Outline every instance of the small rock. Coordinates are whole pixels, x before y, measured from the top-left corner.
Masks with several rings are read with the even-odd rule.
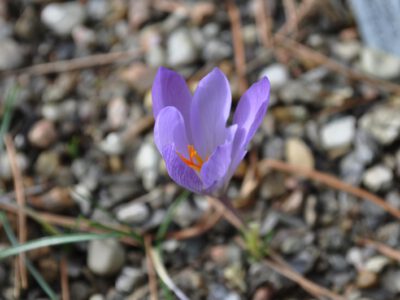
[[[142,175],[143,183],[144,187],[148,190],[153,189],[156,183],[158,176],[158,168],[160,161],[160,156],[157,150],[152,142],[146,142],[141,145],[135,158],[135,168],[138,174]]]
[[[365,268],[367,271],[379,274],[390,262],[390,261],[387,257],[383,256],[374,256],[367,260],[365,264]]]
[[[87,187],[82,184],[78,184],[72,188],[71,193],[71,198],[79,205],[80,211],[82,214],[87,215],[90,213],[91,209],[91,202],[92,196],[91,192]]]
[[[12,178],[12,172],[10,162],[7,153],[3,152],[0,156],[0,178],[5,179],[3,180],[8,180]],[[20,171],[23,172],[27,169],[29,164],[28,161],[27,157],[23,154],[21,153],[17,153],[16,157],[17,167],[18,165]]]
[[[317,217],[317,198],[313,195],[311,195],[307,197],[305,206],[304,211],[304,218],[307,224],[307,225],[312,226],[316,223]]]
[[[378,277],[377,277],[376,273],[371,272],[369,271],[363,270],[358,274],[357,279],[357,285],[358,287],[363,289],[368,288],[370,288],[377,284]]]
[[[122,97],[118,97],[111,100],[107,107],[107,121],[111,128],[114,130],[122,128],[127,123],[128,107],[127,103],[126,103],[125,99],[121,98]]]
[[[300,139],[296,138],[289,138],[286,142],[286,158],[289,163],[295,165],[300,166],[306,169],[314,169],[314,158],[311,151],[307,145]]]
[[[381,280],[383,287],[391,292],[396,293],[400,293],[400,271],[398,270],[391,270],[386,272]]]
[[[57,133],[54,125],[51,121],[44,119],[42,119],[34,124],[32,128],[30,130],[28,134],[28,138],[31,144],[39,148],[47,148],[53,144],[56,141],[57,137]]]
[[[327,150],[349,146],[353,141],[355,134],[355,118],[352,116],[346,116],[323,125],[320,132],[320,135],[322,146]]]
[[[74,207],[75,204],[71,197],[69,188],[58,187],[54,187],[49,191],[39,197],[32,197],[27,200],[32,205],[39,208],[54,212],[58,212],[67,210]]]
[[[168,64],[171,66],[176,67],[180,66],[187,65],[194,62],[197,58],[197,50],[193,42],[192,37],[188,29],[184,28],[180,28],[172,32],[167,41],[168,60]]]
[[[91,295],[89,298],[89,300],[103,300],[107,299],[102,295],[100,294],[93,294],[95,295]]]
[[[120,135],[116,133],[109,133],[104,140],[100,142],[99,146],[101,150],[105,153],[109,155],[119,155],[123,153],[124,151],[124,144]]]
[[[8,38],[4,38],[0,40],[0,71],[13,69],[18,67],[22,64],[23,60],[23,52],[21,48],[14,40]]]
[[[18,19],[15,25],[14,29],[17,36],[23,39],[25,39],[29,40],[34,39],[39,29],[39,19],[34,8],[31,6],[27,6],[23,11],[21,15]]]
[[[115,285],[117,290],[124,293],[128,293],[132,291],[133,289],[139,285],[142,280],[144,276],[144,274],[142,270],[138,268],[128,267],[124,267],[121,273],[116,280],[116,284]]]
[[[145,204],[140,202],[132,202],[125,205],[122,205],[117,208],[116,215],[117,219],[122,222],[131,223],[142,223],[148,219],[150,215],[149,207]]]
[[[386,196],[386,200],[388,203],[390,205],[396,208],[396,209],[400,209],[400,193],[396,191],[390,191]]]
[[[283,90],[281,88],[279,95],[283,102],[288,104],[292,104],[295,102],[307,103],[311,103],[318,98],[318,96],[321,91],[322,86],[317,82],[310,82],[303,80],[293,80],[286,83]]]
[[[392,143],[399,137],[400,133],[400,118],[398,118],[400,111],[400,107],[394,106],[393,107],[387,106],[377,106],[363,116],[361,118],[359,121],[360,127],[370,134],[382,145],[388,145]]]
[[[219,40],[214,39],[206,43],[203,50],[203,54],[202,54],[205,61],[217,61],[217,62],[227,58],[231,57],[232,53],[232,50],[231,45],[220,40]]]
[[[119,272],[125,262],[125,250],[117,240],[113,239],[107,239],[103,240],[94,240],[89,242],[87,261],[87,264],[90,270],[97,275],[104,276],[113,275]]]
[[[359,42],[356,40],[349,40],[351,41],[339,42],[335,42],[332,46],[332,50],[335,55],[344,61],[349,62],[355,59],[359,54],[361,50],[361,46]]]
[[[186,199],[176,208],[174,218],[174,222],[176,223],[183,228],[187,227],[192,224],[198,219],[202,216],[201,212],[197,209]]]
[[[83,281],[77,281],[72,283],[71,282],[70,291],[70,295],[71,299],[78,300],[87,300],[92,290],[90,286],[88,285]]]
[[[41,15],[41,21],[55,33],[61,36],[66,36],[71,34],[73,29],[84,21],[85,15],[84,7],[78,2],[65,2],[63,3],[53,3],[49,4],[42,10]]]
[[[372,191],[377,192],[377,191],[386,190],[391,186],[393,179],[393,172],[387,167],[384,165],[380,164],[372,167],[366,170],[366,171],[363,178],[363,182],[367,188],[368,188]]]
[[[283,159],[283,158],[285,151],[285,145],[283,139],[276,137],[272,138],[267,140],[269,141],[265,143],[263,143],[263,147],[262,152],[263,152],[263,156],[270,159]]]
[[[374,76],[379,77],[383,79],[394,79],[400,77],[400,59],[396,56],[377,50],[369,48],[363,48],[361,54],[361,67],[363,71]]]
[[[80,49],[85,49],[95,44],[96,40],[96,36],[95,32],[91,29],[84,26],[79,25],[75,27],[74,28],[72,32],[72,36],[76,46]]]
[[[288,71],[287,67],[281,64],[276,63],[269,66],[262,70],[260,74],[259,78],[266,76],[269,80],[271,85],[271,89],[276,90],[277,90],[283,87],[289,81],[290,77],[289,71]]]
[[[257,288],[252,297],[252,300],[268,300],[273,299],[273,295],[274,293],[273,288],[272,288],[268,286],[262,286]]]
[[[59,156],[55,151],[47,151],[40,153],[40,154],[35,164],[35,170],[39,176],[44,176],[45,178],[49,178],[56,174],[58,169],[60,165]]]
[[[165,51],[162,46],[157,44],[151,47],[148,50],[145,55],[145,59],[148,65],[153,67],[157,67],[162,66],[166,64],[166,56]]]
[[[111,6],[109,1],[107,0],[88,0],[86,6],[86,11],[89,18],[100,21],[107,17],[110,11]]]

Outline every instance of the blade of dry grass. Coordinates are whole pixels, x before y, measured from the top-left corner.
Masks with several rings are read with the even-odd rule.
[[[236,71],[239,81],[239,89],[242,95],[246,91],[248,87],[248,83],[246,77],[246,63],[245,50],[241,28],[240,12],[233,0],[226,0],[226,4],[227,10],[231,25],[231,29],[233,42],[234,54],[234,59]]]
[[[68,264],[67,259],[64,255],[61,257],[60,266],[60,270],[61,286],[61,290],[62,300],[70,300],[69,286],[68,273],[67,274]]]
[[[380,242],[369,239],[363,238],[357,238],[357,243],[364,245],[372,246],[373,247],[382,254],[390,258],[399,262],[400,262],[400,251],[392,248]]]
[[[146,258],[146,263],[148,275],[149,282],[150,298],[152,300],[156,300],[158,299],[157,278],[154,266],[153,258],[151,254],[152,243],[152,239],[150,235],[146,235],[144,239],[145,250]]]
[[[393,216],[400,219],[400,211],[394,207],[390,205],[383,199],[361,188],[356,187],[344,182],[341,180],[333,176],[319,171],[306,169],[286,163],[282,161],[266,159],[259,163],[260,175],[271,169],[287,173],[294,174],[313,180],[313,181],[322,183],[332,188],[348,193],[352,195],[369,201],[380,207]]]
[[[18,233],[19,243],[22,244],[26,243],[27,238],[26,215],[24,211],[25,207],[25,196],[22,176],[18,166],[16,156],[16,151],[12,139],[9,135],[6,135],[4,139],[5,144],[8,157],[10,163],[13,176],[14,186],[16,198],[18,206]],[[25,254],[21,253],[19,256],[19,268],[21,280],[21,287],[25,290],[28,286],[28,281],[27,270],[25,264]]]
[[[300,274],[294,271],[293,269],[286,265],[278,262],[272,259],[264,259],[264,263],[275,271],[297,283],[299,285],[306,291],[315,297],[319,299],[325,299],[325,297],[334,300],[345,300],[345,298],[336,294],[329,290],[309,280]]]
[[[84,57],[76,58],[68,60],[57,61],[48,63],[39,64],[24,68],[9,71],[1,72],[0,74],[0,78],[6,76],[20,74],[31,76],[47,75],[47,74],[67,72],[84,69],[108,65],[126,60],[130,60],[138,58],[142,54],[143,50],[128,50],[130,51],[113,52],[101,54],[96,54]]]

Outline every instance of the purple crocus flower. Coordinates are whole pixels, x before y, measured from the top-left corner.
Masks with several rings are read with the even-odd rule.
[[[155,120],[154,138],[157,147],[165,161],[168,173],[176,183],[194,192],[203,194],[216,195],[224,191],[239,164],[247,152],[246,147],[258,128],[266,112],[269,100],[270,83],[266,77],[253,84],[240,99],[233,117],[233,124],[227,127],[227,122],[230,112],[232,100],[229,83],[226,76],[216,67],[200,81],[193,96],[189,90],[183,77],[177,73],[164,67],[160,67],[154,81],[152,89],[153,109]]]

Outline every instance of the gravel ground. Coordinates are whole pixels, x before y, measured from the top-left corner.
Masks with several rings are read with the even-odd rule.
[[[261,239],[270,238],[269,247],[301,275],[346,299],[381,300],[400,299],[400,269],[399,264],[400,224],[394,216],[371,202],[346,193],[336,185],[332,188],[306,176],[297,176],[262,167],[265,159],[282,160],[303,170],[318,170],[335,176],[344,182],[376,194],[396,209],[400,209],[400,193],[398,183],[400,172],[400,85],[400,59],[367,48],[361,41],[350,10],[341,0],[316,2],[307,9],[306,1],[269,1],[270,7],[264,10],[258,5],[264,1],[240,1],[223,3],[219,1],[190,1],[102,0],[70,1],[13,0],[0,2],[0,89],[2,133],[9,117],[8,132],[16,152],[14,160],[6,150],[0,151],[0,201],[3,210],[15,202],[11,161],[16,162],[22,174],[27,204],[36,211],[57,215],[56,228],[62,233],[77,232],[81,220],[125,226],[143,234],[155,233],[168,217],[169,207],[183,192],[169,178],[153,141],[150,88],[158,66],[167,66],[184,74],[193,89],[201,77],[218,65],[230,79],[234,101],[238,100],[245,86],[265,75],[269,77],[272,87],[270,107],[262,125],[251,144],[250,153],[238,170],[228,189],[228,195],[240,208],[240,214],[257,229]],[[256,260],[237,243],[240,233],[226,221],[221,220],[204,232],[185,239],[168,239],[160,244],[164,266],[175,284],[190,299],[254,299],[316,299],[295,282],[288,279],[261,260]],[[106,239],[41,249],[30,253],[29,258],[54,290],[66,300],[150,299],[148,266],[143,248],[126,244],[117,239]],[[201,222],[210,214],[211,204],[205,196],[184,193],[184,198],[175,209],[170,230],[184,230]],[[47,299],[45,294],[30,275],[28,288],[17,288],[15,260],[11,258],[0,262],[0,299]],[[32,219],[27,219],[27,240],[50,235],[48,229]],[[174,299],[173,293],[161,285],[158,277],[159,299]],[[285,17],[292,14],[290,3],[298,7],[298,23]],[[15,231],[19,228],[16,213],[8,212],[8,217]],[[73,220],[72,229],[60,224],[62,216]],[[1,230],[0,247],[9,247],[7,236]],[[278,34],[272,45],[268,27]],[[377,242],[390,247],[388,252],[376,247]],[[61,64],[48,64],[72,59],[79,59]],[[234,13],[240,12],[240,24]]]

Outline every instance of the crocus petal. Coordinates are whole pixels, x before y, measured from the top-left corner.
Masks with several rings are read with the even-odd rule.
[[[218,68],[214,68],[208,75],[201,80],[194,94],[191,110],[191,126],[193,142],[196,149],[202,157],[206,157],[210,155],[218,145],[222,145],[226,137],[226,122],[229,116],[231,105],[231,95],[229,83],[226,77]]]
[[[176,151],[186,156],[187,150],[188,141],[187,139],[184,120],[180,112],[174,106],[169,106],[162,109],[159,113],[156,119],[154,131],[154,138],[157,148],[161,154],[164,148],[164,147],[172,144],[175,145],[175,151]]]
[[[164,107],[171,106],[176,107],[181,113],[186,124],[188,138],[190,138],[190,108],[192,100],[191,94],[183,77],[177,73],[164,67],[160,67],[155,77],[152,89],[153,112],[155,119],[157,116]]]
[[[202,183],[195,171],[183,163],[183,162],[176,152],[174,145],[169,145],[164,147],[161,153],[165,161],[167,171],[170,177],[177,183],[181,186],[186,188],[193,192],[198,193],[202,193]]]
[[[206,190],[213,186],[214,188],[218,188],[224,186],[225,178],[231,164],[231,156],[233,143],[235,135],[237,129],[237,125],[233,125],[226,129],[226,134],[227,138],[225,143],[217,147],[208,160],[203,166],[200,173],[203,183],[203,188]]]
[[[246,132],[246,136],[243,140],[243,144],[247,145],[247,144],[254,135],[258,127],[259,127],[266,112],[269,100],[270,83],[268,79],[265,77],[260,80],[252,85],[241,98],[236,109],[233,120],[233,123],[236,124]]]

